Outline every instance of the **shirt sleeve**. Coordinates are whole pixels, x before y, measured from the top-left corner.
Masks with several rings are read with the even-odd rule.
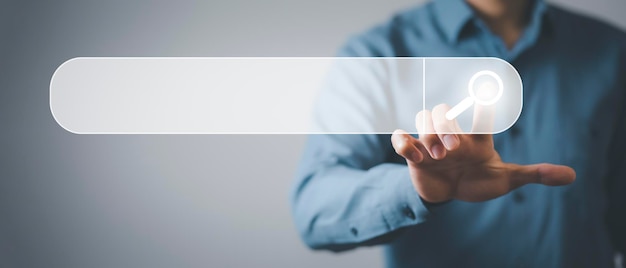
[[[321,135],[309,135],[305,148],[304,155],[298,170],[297,179],[292,196],[293,213],[299,233],[308,246],[315,249],[329,249],[335,251],[340,251],[363,245],[379,244],[391,241],[402,228],[420,223],[426,220],[431,214],[412,185],[406,165],[397,163],[384,162],[390,148],[389,135]]]
[[[431,213],[412,185],[407,167],[402,158],[396,155],[391,144],[390,135],[376,134],[309,134],[297,174],[295,185],[291,195],[292,213],[298,230],[303,240],[311,248],[338,251],[350,249],[355,247],[390,242],[405,227],[421,223],[427,219]],[[375,61],[340,61],[332,66],[330,74],[316,103],[313,122],[315,132],[352,132],[356,130],[373,133],[381,129],[388,129],[394,123],[392,98],[386,79],[386,69]],[[363,42],[354,40],[340,52],[340,56],[374,56]]]

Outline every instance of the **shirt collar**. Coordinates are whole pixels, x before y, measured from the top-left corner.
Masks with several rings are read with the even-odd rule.
[[[434,15],[449,42],[456,42],[463,28],[474,15],[473,11],[464,0],[437,0],[433,1]]]
[[[466,24],[472,19],[477,19],[471,7],[463,0],[434,0],[433,4],[434,12],[437,20],[448,41],[453,42],[457,42]],[[539,34],[543,16],[547,11],[547,6],[544,0],[534,0],[530,16],[530,21],[527,28],[536,28],[531,31]]]

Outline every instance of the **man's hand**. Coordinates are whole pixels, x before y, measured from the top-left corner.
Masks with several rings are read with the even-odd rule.
[[[450,134],[462,132],[455,120],[446,120],[445,113],[451,108],[446,105],[437,105],[432,112],[422,111],[416,117],[416,124],[420,138],[416,139],[403,130],[396,130],[392,136],[392,143],[395,151],[406,159],[413,185],[424,201],[435,203],[456,199],[473,202],[484,201],[496,198],[528,183],[537,183],[552,186],[567,185],[575,180],[575,171],[571,168],[566,166],[549,164],[520,165],[502,162],[499,155],[494,148],[492,134]],[[477,105],[475,109],[473,130],[490,128],[492,122],[489,111]]]

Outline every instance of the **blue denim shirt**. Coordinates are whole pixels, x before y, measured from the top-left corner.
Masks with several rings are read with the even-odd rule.
[[[504,161],[522,164],[545,162],[568,165],[577,171],[577,179],[573,184],[562,187],[527,185],[496,199],[479,203],[452,201],[437,205],[425,204],[412,186],[404,159],[395,154],[390,142],[390,135],[310,135],[300,164],[291,198],[295,223],[305,243],[313,248],[341,251],[367,245],[384,245],[387,267],[611,267],[615,251],[625,252],[626,246],[626,37],[622,32],[601,22],[537,1],[533,3],[527,27],[513,48],[507,49],[503,41],[492,33],[465,2],[460,0],[438,0],[398,14],[389,21],[351,39],[340,51],[340,56],[369,57],[491,56],[508,60],[519,72],[524,84],[524,107],[518,122],[508,131],[494,136],[495,146]]]

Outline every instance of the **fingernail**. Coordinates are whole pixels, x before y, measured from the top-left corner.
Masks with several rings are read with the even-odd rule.
[[[434,144],[431,149],[433,154],[433,158],[436,159],[441,159],[444,157],[445,151],[444,147],[443,147],[439,144]]]
[[[454,149],[458,146],[459,142],[458,138],[454,135],[444,135],[443,138],[443,142],[446,149],[450,150]]]

